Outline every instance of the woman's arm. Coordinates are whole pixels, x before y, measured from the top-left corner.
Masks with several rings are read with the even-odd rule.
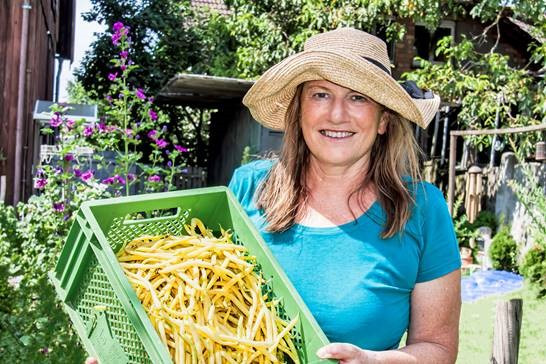
[[[458,336],[461,301],[460,283],[461,278],[459,269],[434,280],[416,284],[411,297],[411,311],[409,331],[406,346],[397,350],[381,351],[372,351],[359,349],[353,345],[337,343],[328,345],[318,351],[317,355],[323,358],[339,359],[341,364],[388,363],[394,364],[399,363],[455,363],[458,350]]]

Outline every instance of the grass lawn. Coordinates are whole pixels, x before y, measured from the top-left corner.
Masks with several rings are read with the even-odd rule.
[[[546,364],[546,299],[538,300],[533,289],[526,285],[523,289],[512,293],[486,297],[478,300],[473,303],[463,303],[460,324],[460,343],[457,364],[488,363],[491,355],[496,304],[497,300],[508,300],[512,298],[523,298],[523,318],[519,354],[519,364]]]

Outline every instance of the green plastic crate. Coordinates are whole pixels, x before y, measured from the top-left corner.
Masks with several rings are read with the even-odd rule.
[[[250,254],[256,256],[265,278],[270,280],[271,288],[277,298],[281,298],[287,317],[293,317],[298,313],[300,318],[296,330],[296,344],[300,349],[300,359],[305,363],[324,363],[333,361],[319,359],[314,353],[329,341],[328,340],[236,199],[225,186],[90,201],[82,205],[72,226],[54,272],[50,274],[51,280],[87,351],[103,364],[114,363],[172,363],[169,352],[156,333],[133,289],[117,261],[116,252],[127,242],[138,236],[168,233],[175,235],[186,234],[183,225],[192,217],[199,217],[209,229],[232,229],[237,235],[239,241],[246,246]],[[169,216],[133,220],[133,216],[154,211],[177,211]]]

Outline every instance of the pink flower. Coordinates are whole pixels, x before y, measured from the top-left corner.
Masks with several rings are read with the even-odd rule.
[[[129,173],[127,176],[127,180],[130,181],[134,180],[136,178],[135,174]]]
[[[65,207],[65,206],[63,202],[59,202],[57,203],[53,203],[53,208],[56,212],[60,212],[64,211]]]
[[[55,115],[54,117],[50,119],[50,125],[55,128],[60,126],[62,124],[62,120],[60,116],[61,115]]]
[[[65,161],[69,162],[73,160],[74,160],[74,158],[73,154],[69,153],[65,155],[64,158]]]
[[[93,178],[94,174],[92,170],[87,170],[89,171],[84,172],[81,176],[82,181],[86,182]]]
[[[108,75],[108,79],[111,81],[115,81],[117,77],[117,72],[113,72],[115,73],[109,73]]]
[[[187,152],[188,150],[188,149],[182,146],[178,145],[175,144],[174,146],[177,151],[182,152]]]
[[[143,89],[139,88],[138,87],[135,93],[136,95],[139,99],[144,100],[146,99],[146,97],[144,93]]]
[[[71,119],[68,119],[66,122],[66,126],[70,129],[72,129],[75,124],[75,121]]]
[[[120,33],[116,32],[117,33],[112,34],[111,38],[113,45],[118,46],[119,44],[119,40],[120,40],[122,35]]]
[[[157,147],[161,149],[165,148],[169,143],[166,140],[162,139],[157,139],[155,143],[156,143]]]
[[[153,182],[159,182],[161,179],[161,177],[157,175],[153,175],[148,178],[148,181]]]
[[[73,172],[75,177],[79,178],[80,176],[81,178],[82,173],[80,169],[76,168],[74,168]]]
[[[88,126],[84,128],[83,135],[86,137],[90,137],[93,133],[94,131],[92,127]]]
[[[98,124],[98,128],[99,132],[105,132],[107,131],[106,124],[102,122]]]
[[[117,182],[122,185],[125,185],[126,181],[125,182],[125,178],[121,177],[123,176],[115,175],[114,177]]]
[[[123,63],[120,67],[121,70],[124,71],[126,70],[127,66],[124,64]]]
[[[35,180],[34,188],[41,190],[42,189],[47,185],[47,179],[43,178],[39,178]]]
[[[131,136],[133,135],[133,130],[128,128],[128,129],[125,130],[125,134],[130,137]]]
[[[156,121],[158,117],[156,112],[150,109],[148,113],[151,120]]]
[[[120,58],[125,59],[128,57],[128,51],[124,50],[119,53],[120,57]]]
[[[147,134],[147,136],[151,139],[155,140],[156,138],[157,131],[155,130],[150,130]]]
[[[107,178],[102,180],[102,183],[107,184],[114,184],[115,182],[115,178],[113,177],[109,177]]]
[[[122,22],[118,21],[113,24],[113,29],[115,32],[119,32],[124,26],[124,24]]]

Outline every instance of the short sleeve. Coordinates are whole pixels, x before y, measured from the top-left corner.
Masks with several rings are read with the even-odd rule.
[[[239,202],[243,207],[246,210],[252,209],[254,205],[254,194],[259,185],[273,164],[270,160],[259,160],[244,165],[236,169],[233,174],[228,187],[233,193]]]
[[[438,278],[451,272],[461,267],[461,260],[456,236],[453,225],[452,219],[448,211],[447,204],[440,190],[427,182],[424,186],[424,196],[418,199],[419,207],[421,211],[422,221],[422,233],[423,243],[418,273],[416,281],[418,283],[429,281]]]

